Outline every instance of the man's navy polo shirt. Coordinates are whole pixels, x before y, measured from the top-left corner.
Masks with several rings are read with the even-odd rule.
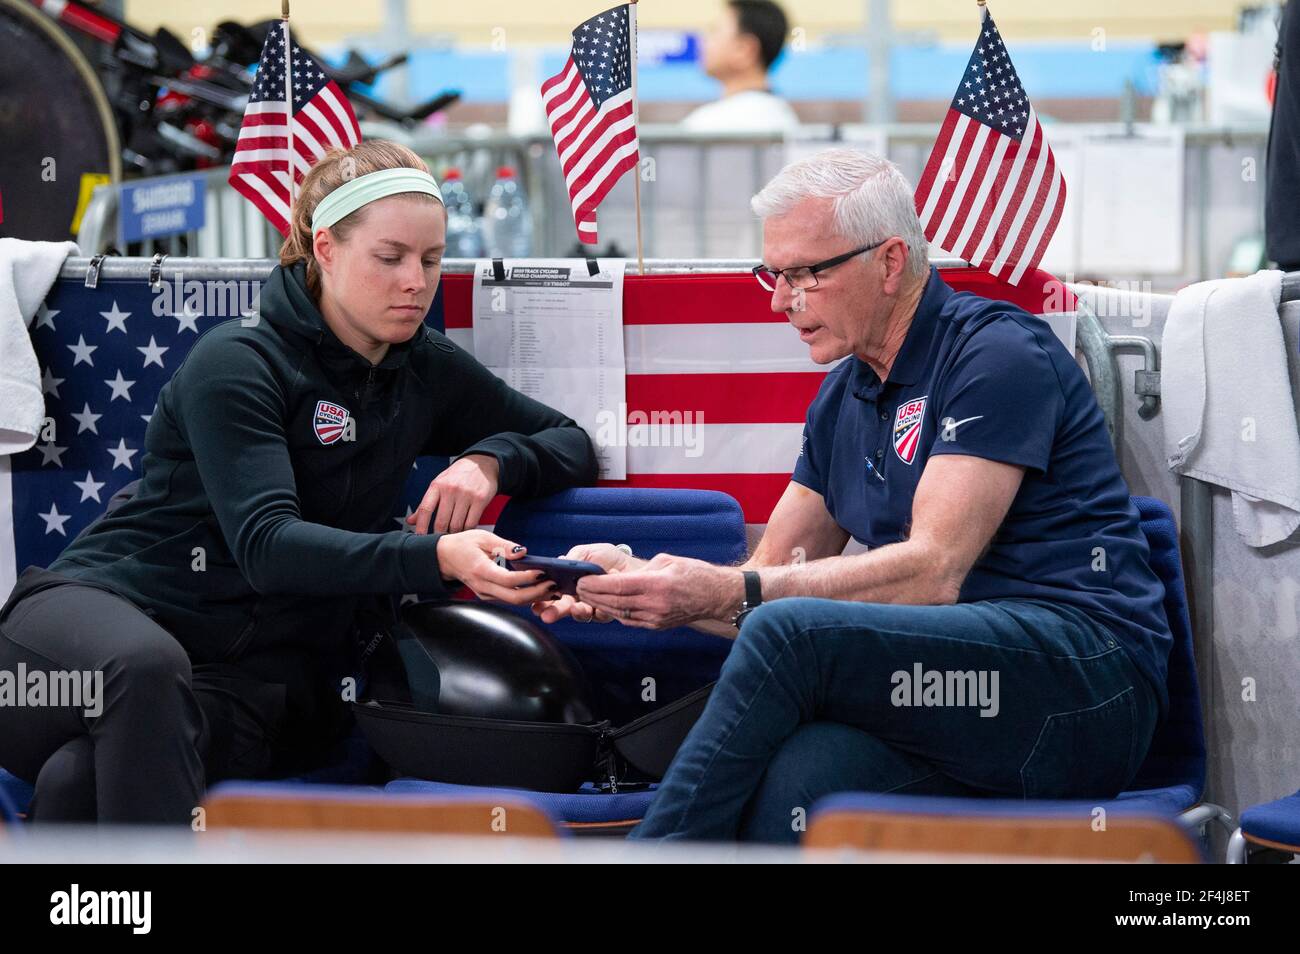
[[[1026,467],[1024,480],[999,530],[962,585],[958,602],[1029,597],[1077,606],[1109,629],[1156,688],[1162,714],[1167,709],[1166,664],[1172,641],[1162,604],[1164,588],[1148,564],[1149,551],[1110,442],[1104,416],[1082,371],[1045,321],[1009,304],[953,291],[933,269],[900,351],[883,384],[869,365],[852,355],[830,371],[807,413],[803,445],[792,479],[821,494],[836,523],[870,549],[907,539],[917,483],[929,457],[940,454],[968,455]]]

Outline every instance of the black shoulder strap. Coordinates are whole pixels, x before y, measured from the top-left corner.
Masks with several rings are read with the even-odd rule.
[[[440,674],[434,658],[409,628],[399,622],[392,628],[392,635],[395,641],[405,669],[412,702],[417,708],[430,713],[437,713],[440,695]]]

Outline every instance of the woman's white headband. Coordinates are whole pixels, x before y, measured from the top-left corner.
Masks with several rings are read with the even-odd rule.
[[[442,202],[442,196],[436,180],[429,174],[420,170],[408,168],[397,168],[378,171],[354,178],[330,193],[317,205],[312,218],[312,233],[331,226],[368,203],[393,195],[405,193],[421,193],[430,195]]]

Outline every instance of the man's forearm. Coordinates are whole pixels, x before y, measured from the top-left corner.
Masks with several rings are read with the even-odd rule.
[[[916,540],[909,540],[851,556],[836,556],[805,564],[788,565],[766,569],[761,573],[764,601],[786,597],[803,596],[850,601],[926,605],[954,603],[962,582],[948,562],[941,548]]]
[[[799,596],[851,601],[927,605],[955,603],[961,581],[945,562],[943,553],[918,541],[905,541],[853,556],[835,556],[808,563],[762,567],[760,574],[764,602]],[[691,628],[733,639],[738,633],[728,616],[695,621]],[[747,564],[737,568],[732,614],[738,609],[744,593],[741,570],[761,568]]]

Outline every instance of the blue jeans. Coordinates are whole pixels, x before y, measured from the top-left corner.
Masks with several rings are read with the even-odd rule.
[[[762,605],[747,617],[704,712],[676,756],[647,815],[629,837],[796,842],[812,803],[827,794],[848,791],[1038,798],[1110,798],[1134,779],[1150,744],[1158,714],[1156,694],[1109,630],[1076,609],[1039,600],[998,600],[943,606],[914,606],[793,598]]]

